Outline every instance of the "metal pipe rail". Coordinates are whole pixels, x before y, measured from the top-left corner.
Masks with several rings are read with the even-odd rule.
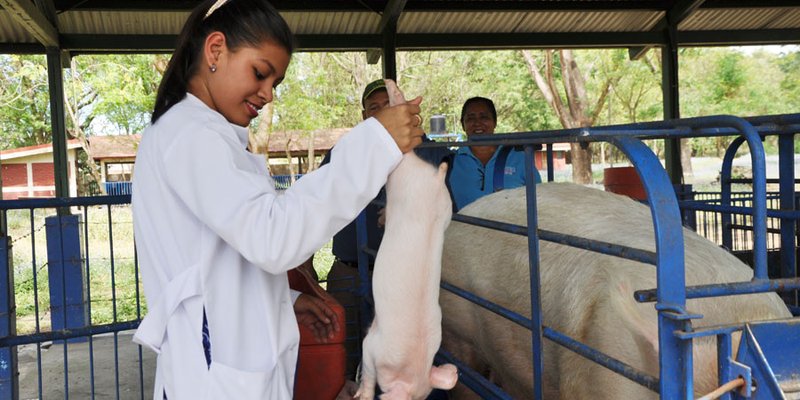
[[[131,386],[124,390],[137,392],[144,398],[146,385],[142,349],[138,345],[129,356],[121,356],[117,333],[136,329],[141,318],[141,309],[137,260],[131,236],[126,237],[132,247],[121,250],[116,248],[114,235],[120,225],[132,230],[130,218],[124,218],[121,224],[112,220],[112,206],[130,204],[131,195],[14,200],[0,200],[0,212],[7,216],[11,211],[29,211],[30,233],[14,239],[30,241],[29,265],[26,260],[22,265],[11,267],[11,250],[13,242],[9,237],[2,238],[0,261],[4,274],[0,275],[0,297],[14,296],[14,276],[30,268],[33,317],[32,333],[18,334],[14,324],[19,310],[12,301],[0,301],[0,363],[6,366],[0,373],[0,398],[33,397],[47,397],[55,390],[68,399],[75,381],[74,374],[89,382],[87,389],[93,398],[98,395],[96,378],[110,375],[115,387],[100,390],[107,395],[115,392],[117,398],[121,398],[121,382]],[[38,373],[25,386],[21,386],[16,355],[16,346],[36,344],[34,368]],[[59,356],[51,351],[48,357],[41,344],[52,340],[63,348],[63,370],[47,372],[51,379],[63,375],[63,385],[60,389],[45,383],[43,371],[52,369],[43,360]],[[108,366],[95,352],[97,335],[113,334],[113,355]],[[40,325],[40,300],[49,287],[51,327],[44,331]],[[68,360],[76,351],[84,356],[88,355],[88,370],[76,370]],[[122,357],[132,357],[137,359],[139,374],[121,371],[120,361],[130,359]],[[47,257],[39,256],[38,230],[47,228]],[[119,278],[129,279],[133,286],[128,297],[120,297],[118,290]],[[106,303],[108,313],[93,321],[95,302]],[[88,239],[98,234],[107,241],[94,248]],[[64,215],[59,210],[80,207],[80,215]],[[97,299],[92,290],[94,285],[104,291],[103,298]],[[47,217],[40,210],[57,210],[57,216]],[[40,270],[46,266],[49,272],[44,279],[39,279]],[[77,297],[71,285],[84,292]],[[127,307],[125,311],[118,307],[118,302],[124,302]],[[88,353],[78,349],[88,344]],[[38,382],[38,389],[34,389],[32,382]]]

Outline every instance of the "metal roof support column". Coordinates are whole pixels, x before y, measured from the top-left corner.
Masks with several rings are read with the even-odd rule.
[[[65,120],[64,91],[61,56],[62,58],[62,53],[60,49],[55,47],[49,47],[46,51],[48,70],[48,76],[50,100],[51,122],[53,145],[53,157],[55,177],[55,191],[56,197],[69,197],[69,190],[67,160],[67,142]]]
[[[670,24],[664,29],[665,41],[665,46],[662,47],[662,95],[665,120],[680,118],[680,114],[678,76],[678,59],[677,28],[674,24]],[[665,159],[666,169],[673,184],[681,184],[683,175],[680,159],[680,139],[676,138],[665,139]]]
[[[391,79],[396,81],[397,77],[396,56],[396,20],[389,22],[383,32],[382,36],[383,46],[382,50],[383,56],[382,58],[383,74],[384,79]]]
[[[407,0],[390,0],[387,4],[382,14],[381,20],[379,24],[379,30],[382,35],[383,75],[385,79],[392,79],[396,81],[397,77],[396,58],[396,49],[397,25],[401,14],[406,4]]]
[[[792,212],[796,211],[795,194],[794,135],[784,135],[779,136],[778,140],[779,152],[779,170],[780,210]],[[797,247],[795,243],[797,235],[797,224],[791,218],[782,218],[780,222],[781,240],[780,261],[782,278],[792,278],[797,277]],[[798,291],[791,291],[781,295],[788,304],[798,306]]]
[[[7,235],[7,226],[6,213],[4,210],[0,210],[0,238],[1,238]],[[3,200],[3,193],[2,187],[3,189],[2,168],[2,162],[0,159],[0,200]]]

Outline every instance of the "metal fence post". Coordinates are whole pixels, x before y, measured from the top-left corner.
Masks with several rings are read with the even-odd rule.
[[[65,215],[46,217],[46,228],[50,298],[51,306],[51,321],[53,331],[85,327],[88,322],[87,293],[85,285],[85,275],[82,266],[82,251],[80,229],[80,215]],[[73,338],[68,342],[84,342],[87,338]]]
[[[16,334],[16,319],[14,289],[13,268],[11,253],[11,242],[9,236],[1,236],[0,241],[0,337],[8,337]],[[0,398],[17,400],[19,397],[17,346],[0,348]]]

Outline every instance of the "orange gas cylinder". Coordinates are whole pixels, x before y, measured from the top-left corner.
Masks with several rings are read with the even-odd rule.
[[[321,298],[327,303],[336,314],[341,328],[332,340],[324,344],[317,343],[311,331],[303,325],[299,325],[300,341],[299,358],[295,381],[294,400],[334,400],[344,385],[346,352],[344,345],[346,335],[345,330],[345,314],[344,309],[337,301],[321,288],[309,272],[300,267],[288,272],[290,287],[295,290]]]
[[[604,187],[606,191],[619,194],[626,195],[634,199],[642,201],[646,200],[647,196],[643,185],[635,168],[631,166],[627,167],[604,168]]]

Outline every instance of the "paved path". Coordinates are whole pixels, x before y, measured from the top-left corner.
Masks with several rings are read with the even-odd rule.
[[[155,355],[152,351],[142,348],[142,374],[139,365],[139,346],[131,342],[133,331],[120,333],[117,337],[116,353],[114,335],[94,336],[91,353],[89,342],[67,344],[68,386],[68,397],[65,393],[65,353],[64,346],[59,344],[43,345],[41,349],[41,359],[42,377],[40,394],[38,375],[37,350],[35,345],[21,346],[18,351],[19,367],[20,399],[108,399],[151,399],[155,368]],[[94,383],[90,373],[93,362]]]

